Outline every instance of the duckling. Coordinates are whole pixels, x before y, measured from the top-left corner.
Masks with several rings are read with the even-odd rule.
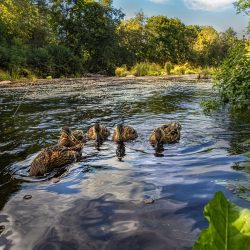
[[[74,162],[79,159],[80,159],[81,155],[81,152],[83,144],[79,144],[74,146],[74,149],[67,147],[59,145],[50,146],[43,149],[42,150],[36,157],[33,161],[30,169],[29,176],[35,176],[44,175],[45,173],[50,171],[54,169],[54,168],[58,168],[70,163]]]
[[[74,140],[85,143],[86,141],[86,136],[82,130],[73,130],[72,133],[71,133]]]
[[[174,143],[179,142],[180,138],[180,136],[181,126],[179,122],[171,122],[171,123],[163,125],[160,127],[155,129],[152,133],[149,138],[150,143],[154,145],[158,148],[165,143]]]
[[[90,128],[89,129],[87,133],[87,138],[91,140],[96,140],[96,142],[100,143],[104,140],[107,139],[107,138],[110,134],[110,132],[106,126],[102,125],[101,125],[98,123],[95,124],[95,125]]]
[[[115,129],[112,138],[112,140],[116,142],[125,142],[129,140],[133,140],[137,138],[138,136],[138,135],[135,129],[129,126],[124,126],[123,124],[119,124]]]
[[[75,130],[71,132],[70,128],[66,126],[62,128],[60,137],[58,142],[58,146],[59,145],[67,147],[72,147],[80,143],[80,142],[84,142],[84,135],[83,131],[79,130]]]

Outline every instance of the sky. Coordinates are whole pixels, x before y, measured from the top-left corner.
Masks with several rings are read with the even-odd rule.
[[[216,30],[221,31],[225,31],[228,27],[232,27],[241,37],[245,33],[247,25],[250,18],[242,14],[236,14],[236,11],[233,5],[234,0],[113,0],[114,7],[121,8],[126,15],[125,19],[126,18],[130,18],[134,16],[137,12],[142,10],[147,17],[159,15],[163,15],[172,18],[176,17],[178,18],[187,25],[197,24],[200,25],[209,25],[213,26]]]

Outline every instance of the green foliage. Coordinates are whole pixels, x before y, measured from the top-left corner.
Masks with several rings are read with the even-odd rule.
[[[239,0],[234,3],[236,8],[238,12],[239,14],[239,12],[243,12],[248,15],[250,15],[250,0]]]
[[[250,107],[250,59],[247,45],[244,43],[240,43],[232,49],[230,54],[228,58],[223,63],[215,77],[215,85],[219,90],[222,101],[226,103],[230,103],[232,107],[237,109],[248,108]]]
[[[204,249],[211,250],[219,249],[231,250],[229,249],[236,250],[249,249],[250,241],[250,210],[244,209],[239,207],[234,204],[230,203],[224,196],[222,192],[217,192],[212,200],[205,206],[204,211],[204,215],[209,223],[209,227],[202,231],[198,239],[194,245],[192,250],[199,250]]]
[[[49,73],[51,72],[51,58],[46,48],[38,48],[30,51],[30,52],[28,55],[27,62],[28,60],[28,65],[30,65],[30,68],[38,75],[42,77],[44,77]]]
[[[124,77],[130,74],[128,70],[127,71],[127,66],[125,65],[126,66],[116,68],[115,71],[115,75],[120,77]]]
[[[173,74],[181,75],[185,74],[186,69],[187,69],[185,65],[175,65],[173,70],[172,71]]]
[[[32,75],[31,71],[40,78],[51,74],[53,78],[79,76],[87,72],[97,73],[109,75],[121,75],[134,74],[139,76],[144,75],[150,75],[154,76],[171,73],[172,65],[178,65],[172,72],[176,74],[191,73],[195,72],[195,68],[219,65],[237,39],[233,30],[230,29],[223,33],[219,33],[211,27],[187,26],[178,19],[164,16],[156,16],[148,18],[141,11],[133,17],[122,22],[124,15],[120,10],[113,8],[111,0],[102,0],[98,1],[90,0],[86,1],[60,0],[9,0],[0,2],[0,69],[6,72],[10,72],[12,79]],[[125,64],[133,70],[129,71],[118,68]],[[182,66],[187,62],[194,67]],[[25,69],[31,72],[25,73]]]
[[[201,101],[201,105],[203,108],[204,112],[208,112],[218,109],[221,105],[221,101],[219,99],[213,98],[211,99],[205,99]]]
[[[139,63],[132,67],[131,71],[132,75],[139,76],[158,76],[162,74],[162,70],[161,66],[154,63]]]
[[[53,76],[57,78],[63,75],[63,76],[67,76],[74,75],[78,72],[81,72],[81,63],[78,57],[74,55],[72,51],[68,48],[64,46],[60,45],[52,45],[48,47],[48,52],[50,56],[51,64],[51,69],[50,71]]]
[[[171,70],[173,67],[171,63],[170,62],[166,62],[164,68],[168,76],[169,75],[171,74]]]
[[[2,70],[0,70],[0,81],[10,80],[11,78],[10,74],[9,73]]]

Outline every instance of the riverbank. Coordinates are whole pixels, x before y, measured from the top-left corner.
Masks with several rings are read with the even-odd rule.
[[[198,82],[202,80],[202,82],[207,81],[211,81],[211,76],[206,79],[202,78],[199,79],[199,75],[195,74],[190,75],[177,75],[155,76],[147,76],[137,77],[133,76],[121,77],[112,77],[95,75],[87,77],[77,78],[69,78],[51,79],[47,79],[25,80],[16,80],[0,81],[0,88],[5,87],[24,87],[36,85],[48,85],[55,84],[55,85],[63,83],[64,84],[80,83],[85,84],[99,84],[101,85],[106,84],[110,85],[115,84],[129,83],[138,82],[147,82],[151,83],[156,81],[160,81],[193,82]]]

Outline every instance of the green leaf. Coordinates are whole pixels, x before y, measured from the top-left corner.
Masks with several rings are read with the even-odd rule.
[[[250,250],[250,210],[241,208],[234,204],[229,202],[224,196],[222,192],[217,192],[212,200],[205,206],[204,211],[204,215],[207,219],[209,223],[209,227],[201,232],[200,236],[194,245],[192,250],[198,250],[202,249],[211,250]]]

